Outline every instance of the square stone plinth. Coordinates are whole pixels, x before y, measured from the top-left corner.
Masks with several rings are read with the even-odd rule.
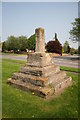
[[[52,65],[52,60],[49,54],[50,53],[43,53],[45,52],[41,53],[39,53],[35,52],[37,53],[32,53],[28,55],[27,64],[27,65],[31,66],[42,67],[50,65]]]

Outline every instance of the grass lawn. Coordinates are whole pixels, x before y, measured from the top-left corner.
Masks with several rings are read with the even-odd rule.
[[[80,68],[73,68],[64,66],[60,66],[60,69],[63,70],[73,72],[79,72],[80,74]]]
[[[2,114],[3,118],[77,118],[78,116],[78,75],[67,72],[67,75],[72,77],[73,83],[73,85],[65,90],[64,91],[62,94],[53,99],[49,101],[45,100],[44,99],[37,96],[33,95],[30,93],[25,92],[18,89],[14,88],[6,83],[8,78],[12,76],[13,73],[18,71],[21,65],[22,66],[26,63],[21,61],[11,60],[3,59],[2,68]]]
[[[18,53],[6,53],[3,52],[0,54],[5,55],[10,55],[17,56],[22,55],[26,55],[28,53],[23,54],[25,53],[18,54],[20,53],[16,54]]]

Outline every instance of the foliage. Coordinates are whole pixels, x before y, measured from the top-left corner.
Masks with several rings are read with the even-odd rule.
[[[65,41],[64,46],[63,44],[64,53],[70,53],[70,47],[68,41]]]
[[[8,42],[6,41],[5,43],[5,40],[2,44],[2,52],[6,52],[4,51],[8,50]]]
[[[78,53],[80,56],[80,45],[78,48]]]
[[[20,47],[19,40],[17,37],[11,36],[7,38],[9,39],[7,40],[8,42],[8,50],[10,51],[12,50],[16,53],[19,49],[20,51]]]
[[[75,54],[78,54],[78,49],[75,49]]]
[[[64,50],[62,46],[62,53],[64,53]]]
[[[75,50],[76,49],[72,48],[71,47],[70,52],[71,55],[75,54]]]
[[[27,42],[27,38],[25,36],[13,37],[15,36],[12,36],[8,37],[8,41],[7,39],[4,43],[3,41],[2,48],[2,52],[5,52],[6,50],[11,51],[12,49],[14,53],[15,53],[23,51],[26,51]]]
[[[35,50],[36,41],[35,40],[35,34],[34,34],[31,36],[30,37],[27,41],[27,49],[31,50]]]
[[[18,41],[19,39],[20,47],[21,52],[22,51],[26,51],[27,44],[27,40],[26,36],[19,36]]]
[[[17,60],[13,61],[11,60],[7,60],[7,61],[3,59],[2,68],[2,100],[2,111],[3,109],[2,116],[4,118],[34,118],[65,118],[66,119],[71,118],[77,118],[78,116],[78,75],[74,74],[72,74],[68,73],[68,75],[72,77],[73,81],[73,85],[70,87],[64,90],[64,92],[60,95],[53,99],[48,101],[36,96],[37,95],[32,95],[31,93],[22,91],[11,86],[7,84],[6,85],[7,79],[11,77],[13,73],[19,71],[19,68],[24,65],[18,62],[20,61],[17,62]]]
[[[57,35],[57,33],[55,33],[55,35],[54,39],[57,40],[58,40]]]
[[[70,29],[70,33],[71,37],[70,38],[74,41],[80,41],[80,18],[75,18],[75,21],[72,23],[73,27],[71,31]]]
[[[54,36],[55,41],[49,41],[46,45],[47,52],[51,52],[54,53],[54,52],[62,55],[62,46],[59,41],[57,37],[57,33],[55,33],[55,38]]]
[[[35,45],[36,43],[35,38],[35,34],[31,36],[29,37],[31,38],[27,39],[26,36],[18,36],[20,37],[10,36],[7,38],[9,39],[4,42],[3,43],[2,48],[2,52],[5,52],[6,50],[9,51],[13,51],[15,53],[20,53],[22,51],[26,51],[26,49],[33,50],[35,50]]]
[[[67,52],[70,53],[70,49],[71,49],[69,45],[68,44]]]
[[[49,41],[46,46],[47,52],[51,52],[54,53],[54,52],[62,55],[62,47],[60,43],[58,42],[60,41]]]

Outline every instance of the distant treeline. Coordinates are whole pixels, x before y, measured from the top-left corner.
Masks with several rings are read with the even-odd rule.
[[[35,52],[36,43],[35,38],[35,34],[31,35],[28,39],[26,36],[21,36],[17,37],[13,36],[9,36],[7,40],[2,43],[2,52],[12,52],[17,53],[26,52],[27,48],[29,50],[34,50]],[[75,48],[70,48],[70,46],[68,42],[69,41],[65,41],[64,45],[62,46],[57,37],[57,36],[56,32],[55,35],[54,39],[49,41],[49,43],[48,41],[46,45],[45,43],[45,46],[46,52],[54,53],[58,53],[58,54],[62,55],[62,53],[79,54],[80,54],[80,48],[79,46],[78,50],[74,49]]]
[[[13,51],[15,53],[19,53],[23,51],[26,51],[26,49],[31,50],[35,50],[35,42],[36,44],[35,39],[35,34],[34,34],[29,38],[28,38],[25,36],[21,36],[17,37],[13,36],[8,37],[8,39],[7,40],[3,42],[2,48],[2,52],[11,51]]]

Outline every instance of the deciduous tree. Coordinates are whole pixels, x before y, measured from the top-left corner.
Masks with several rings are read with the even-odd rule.
[[[31,35],[30,37],[27,41],[27,49],[31,50],[35,50],[36,41],[35,40],[35,34]]]
[[[76,41],[80,41],[80,18],[75,18],[75,20],[72,24],[73,26],[71,31],[70,29],[70,33],[71,37],[70,35],[71,40]]]

